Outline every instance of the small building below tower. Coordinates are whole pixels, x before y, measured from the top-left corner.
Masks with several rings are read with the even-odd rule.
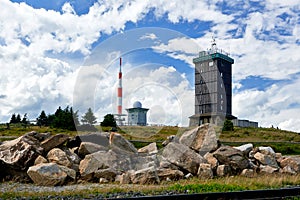
[[[125,110],[128,112],[128,125],[137,126],[146,126],[147,124],[147,113],[149,109],[146,108],[142,108],[142,106],[141,102],[137,101],[133,104],[133,108],[129,108]]]

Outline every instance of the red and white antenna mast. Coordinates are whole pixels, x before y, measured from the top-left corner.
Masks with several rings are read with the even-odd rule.
[[[122,63],[122,59],[120,56],[120,62],[119,77],[119,82],[117,92],[117,101],[118,99],[117,111],[118,115],[122,115],[122,74],[121,67]]]

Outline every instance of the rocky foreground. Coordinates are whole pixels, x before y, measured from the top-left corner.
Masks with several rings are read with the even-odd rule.
[[[300,173],[300,156],[283,156],[279,153],[275,153],[271,147],[263,147],[253,148],[253,144],[247,144],[237,147],[224,146],[218,142],[214,127],[209,124],[205,124],[185,133],[181,137],[173,136],[168,138],[164,143],[165,147],[158,151],[156,143],[152,143],[145,147],[138,149],[121,135],[117,133],[98,132],[74,137],[62,134],[53,135],[45,133],[30,132],[14,140],[3,142],[0,146],[0,181],[6,181],[11,180],[24,183],[32,182],[42,186],[54,186],[85,182],[102,183],[117,182],[121,184],[155,184],[164,181],[173,181],[194,176],[204,179],[212,178],[216,176],[242,175],[251,177],[261,173],[282,173],[295,174]]]

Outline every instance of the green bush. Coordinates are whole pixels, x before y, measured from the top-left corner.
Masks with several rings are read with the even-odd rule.
[[[222,131],[233,131],[234,129],[233,123],[229,120],[227,118],[224,123]]]

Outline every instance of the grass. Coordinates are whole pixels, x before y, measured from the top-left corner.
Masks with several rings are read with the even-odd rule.
[[[234,131],[229,131],[223,132],[220,136],[220,140],[224,141],[243,142],[252,141],[250,142],[255,142],[270,141],[274,142],[283,141],[287,141],[300,142],[300,134],[294,132],[288,131],[272,128],[244,128],[236,127],[235,126]]]
[[[163,182],[159,185],[137,185],[101,184],[85,184],[89,189],[77,188],[75,194],[73,190],[65,190],[61,192],[47,192],[45,189],[41,192],[34,192],[26,191],[16,192],[13,188],[0,194],[0,198],[8,198],[25,197],[36,198],[54,196],[75,196],[79,198],[87,198],[101,194],[105,197],[109,197],[109,194],[120,193],[139,192],[148,195],[156,195],[161,193],[164,191],[171,191],[179,193],[187,193],[191,194],[196,193],[219,192],[240,191],[245,190],[274,189],[287,187],[300,184],[300,175],[293,176],[277,174],[279,175],[260,175],[254,178],[248,178],[240,176],[209,179],[199,179],[195,177],[191,179],[186,179],[175,182]]]

